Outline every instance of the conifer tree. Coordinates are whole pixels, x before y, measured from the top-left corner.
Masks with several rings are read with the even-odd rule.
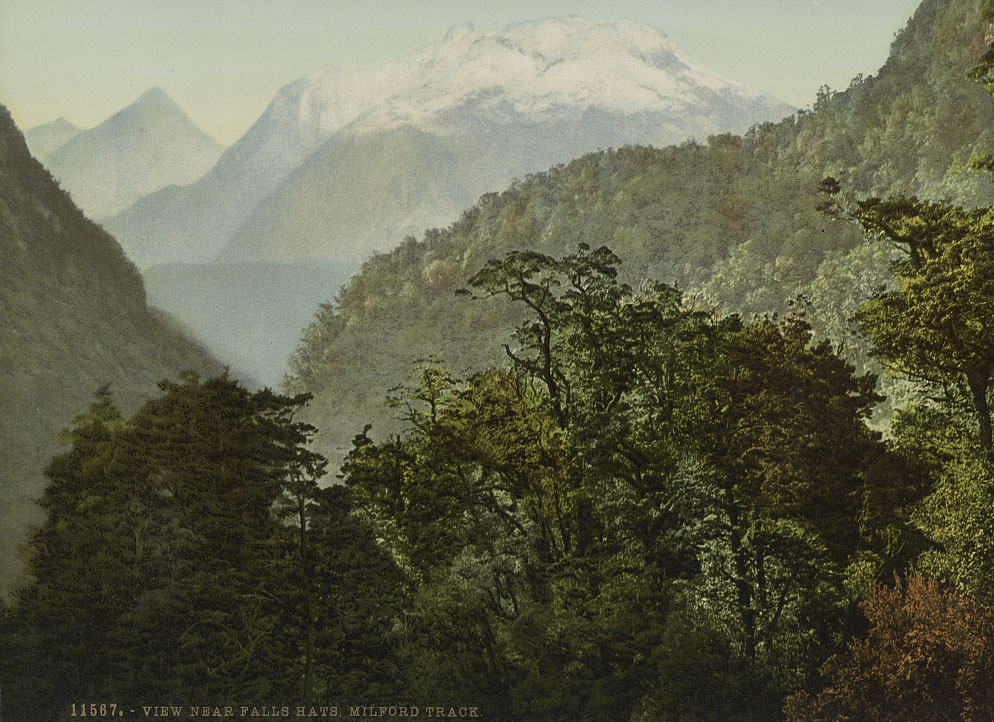
[[[112,698],[122,705],[157,699],[181,704],[195,697],[221,704],[309,697],[315,686],[315,625],[323,622],[319,598],[327,592],[316,577],[314,554],[308,542],[321,496],[316,484],[326,465],[323,458],[305,448],[313,429],[293,419],[308,396],[285,397],[267,390],[251,393],[226,375],[207,379],[185,373],[179,382],[162,382],[162,393],[125,423],[103,390],[87,415],[77,418],[66,436],[73,449],[52,461],[48,472],[52,482],[42,502],[49,518],[32,538],[29,565],[35,581],[20,594],[2,629],[6,652],[0,664],[7,708],[13,719],[65,718],[73,701]],[[347,551],[332,549],[322,552],[324,560]],[[293,507],[297,516],[288,522],[285,511]]]

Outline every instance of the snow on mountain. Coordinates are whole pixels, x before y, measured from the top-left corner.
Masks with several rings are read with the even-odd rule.
[[[378,130],[404,124],[427,130],[446,130],[448,116],[460,109],[472,109],[483,123],[505,120],[538,122],[552,120],[588,107],[625,114],[644,112],[686,113],[710,111],[716,97],[734,98],[746,105],[764,106],[772,113],[790,111],[786,104],[722,78],[681,53],[665,36],[652,28],[626,21],[597,22],[571,17],[514,25],[497,32],[477,32],[470,25],[453,28],[442,40],[425,45],[399,60],[356,70],[326,68],[285,89],[280,107],[296,105],[298,127],[310,138],[325,137],[353,122],[357,131]]]
[[[144,199],[106,223],[137,262],[145,266],[161,261],[210,261],[227,243],[226,260],[239,246],[228,242],[268,195],[281,192],[279,185],[321,147],[343,133],[358,138],[405,127],[433,135],[454,137],[501,136],[499,152],[516,156],[514,163],[496,164],[499,172],[484,181],[483,190],[494,190],[518,173],[534,171],[596,148],[633,143],[663,145],[719,132],[744,130],[756,122],[782,117],[793,109],[782,102],[722,78],[681,53],[661,32],[628,21],[596,22],[573,17],[517,24],[496,32],[480,32],[464,25],[394,61],[361,68],[323,68],[284,87],[248,132],[222,155],[214,169],[189,188],[167,188]],[[527,152],[513,146],[519,128],[532,137]],[[481,178],[453,203],[475,198]],[[384,225],[379,244],[390,244],[394,232]],[[547,139],[565,133],[570,136],[550,146]],[[536,146],[549,149],[537,156],[530,151]]]
[[[131,104],[94,128],[79,133],[52,153],[44,163],[87,214],[98,219],[111,215],[125,208],[143,196],[172,184],[184,185],[194,182],[215,164],[224,148],[194,124],[162,88],[152,88]]]
[[[445,224],[484,192],[498,189],[513,179],[601,147],[634,144],[662,145],[730,130],[743,130],[755,122],[789,113],[790,107],[759,93],[743,89],[682,55],[665,36],[650,28],[629,22],[594,23],[576,17],[515,25],[499,32],[479,33],[467,25],[453,29],[442,40],[424,46],[399,61],[353,71],[326,68],[287,88],[266,124],[261,120],[256,130],[271,126],[276,113],[296,109],[296,136],[314,142],[326,135],[329,139],[259,201],[244,223],[230,237],[219,257],[226,261],[362,260],[375,249],[388,249],[406,234],[420,235],[428,226]]]

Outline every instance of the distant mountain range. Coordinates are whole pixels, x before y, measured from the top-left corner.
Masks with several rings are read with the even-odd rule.
[[[792,109],[778,100],[727,81],[682,54],[659,31],[629,22],[597,23],[574,17],[522,24],[486,34],[463,26],[393,62],[365,68],[319,70],[284,87],[249,131],[198,180],[185,186],[179,180],[143,197],[103,222],[139,266],[148,270],[154,302],[175,315],[216,349],[231,349],[261,383],[278,384],[286,367],[272,359],[287,359],[293,340],[273,333],[258,354],[234,339],[251,337],[289,317],[305,323],[318,297],[317,280],[327,278],[326,300],[369,254],[390,249],[401,239],[447,222],[482,194],[505,186],[508,182],[598,148],[637,143],[663,145],[731,130],[744,130],[755,122],[782,117]],[[219,306],[212,317],[193,300],[220,296],[258,301],[253,315]],[[302,283],[278,290],[277,279],[291,279],[301,263],[317,264]],[[253,294],[261,264],[273,264],[262,294]],[[81,143],[82,135],[66,145],[51,162]],[[235,264],[239,268],[210,270],[212,263]],[[281,298],[279,309],[262,299]]]
[[[170,187],[144,198],[106,223],[140,266],[176,261],[297,261],[316,258],[351,262],[393,245],[398,234],[415,233],[443,222],[484,192],[497,189],[512,179],[597,148],[634,143],[666,144],[728,130],[742,130],[759,121],[782,117],[792,110],[786,104],[723,79],[680,53],[665,36],[647,27],[627,22],[597,23],[571,17],[518,25],[485,34],[464,26],[392,63],[354,70],[322,69],[283,88],[253,127],[197,183],[185,188]]]
[[[91,217],[101,219],[121,211],[143,196],[170,185],[185,185],[196,181],[215,164],[224,147],[198,128],[164,90],[153,87],[133,103],[92,129],[73,132],[71,124],[58,121],[29,131],[30,142],[45,151],[47,143],[54,144],[61,134],[66,140],[43,155],[45,165],[79,206]]]
[[[10,592],[21,574],[17,547],[24,542],[28,526],[38,520],[40,511],[35,504],[45,486],[44,469],[51,456],[59,451],[59,436],[77,414],[85,413],[97,390],[108,385],[115,401],[128,413],[156,392],[156,383],[164,378],[174,378],[184,369],[218,373],[222,366],[161,313],[147,307],[142,277],[111,236],[86,218],[38,161],[32,156],[6,108],[0,106],[0,393],[0,561],[0,598]]]
[[[24,132],[25,141],[31,153],[36,159],[44,161],[55,151],[82,131],[82,129],[62,117],[49,123],[35,127]]]

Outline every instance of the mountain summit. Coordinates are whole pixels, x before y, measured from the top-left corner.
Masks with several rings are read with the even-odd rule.
[[[133,103],[94,128],[78,133],[45,159],[46,166],[85,211],[93,217],[102,218],[122,210],[139,198],[169,185],[185,185],[197,180],[215,163],[224,148],[198,128],[163,89],[156,87],[146,92]]]
[[[442,40],[425,45],[400,60],[358,70],[324,69],[283,91],[295,101],[300,125],[324,136],[354,122],[356,130],[380,130],[405,123],[423,130],[461,130],[468,121],[489,124],[512,121],[542,122],[564,118],[591,108],[617,114],[662,113],[674,124],[687,124],[683,134],[733,128],[744,129],[757,120],[783,115],[791,110],[784,103],[731,82],[682,54],[660,31],[627,21],[597,22],[571,17],[512,25],[498,32],[477,32],[470,25],[453,28]]]
[[[81,132],[83,130],[61,116],[56,120],[30,129],[24,132],[24,136],[31,154],[37,159],[43,161],[56,150]]]
[[[225,260],[294,260],[317,257],[336,260],[363,258],[373,248],[391,247],[399,236],[448,219],[485,191],[497,189],[511,179],[600,147],[637,143],[662,145],[724,131],[742,130],[759,121],[778,118],[792,110],[787,104],[727,81],[680,53],[662,33],[630,22],[601,23],[565,17],[515,25],[496,32],[480,32],[464,25],[394,61],[359,69],[323,68],[284,87],[245,136],[223,155],[211,173],[189,189],[168,189],[144,199],[108,223],[134,259],[144,266],[160,261],[209,260],[223,249]],[[349,198],[333,196],[358,188],[379,188],[372,198],[364,194],[361,216],[340,217],[338,209],[356,207]],[[330,238],[321,230],[332,211],[344,233]],[[287,214],[303,205],[316,214],[291,219]],[[292,238],[278,237],[289,224],[294,226]],[[386,146],[393,150],[392,160],[381,157]]]

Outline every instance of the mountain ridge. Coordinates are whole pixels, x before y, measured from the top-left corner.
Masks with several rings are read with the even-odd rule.
[[[860,302],[852,294],[886,280],[887,258],[867,259],[857,229],[819,214],[818,182],[828,173],[838,176],[852,192],[882,196],[912,193],[982,205],[994,198],[994,182],[968,172],[968,160],[976,151],[993,145],[994,109],[986,92],[964,77],[983,50],[985,28],[971,0],[925,0],[891,45],[891,54],[876,76],[858,77],[844,91],[821,90],[812,107],[779,121],[759,124],[742,136],[727,134],[668,148],[625,148],[594,153],[511,184],[505,191],[484,196],[453,223],[370,259],[335,301],[319,308],[294,357],[288,387],[316,394],[310,420],[322,429],[318,448],[340,459],[366,422],[382,435],[398,429],[382,400],[418,359],[436,355],[458,374],[500,361],[481,357],[480,337],[508,338],[516,320],[513,310],[485,301],[456,300],[454,295],[485,262],[518,247],[556,256],[573,251],[577,242],[611,246],[623,260],[624,279],[636,285],[649,278],[678,284],[700,302],[720,303],[727,312],[786,313],[797,296],[819,301],[809,314],[819,333],[848,328],[846,310]],[[851,273],[871,278],[842,287]]]
[[[34,157],[43,161],[56,150],[84,130],[70,122],[64,116],[53,121],[31,128],[24,132],[25,139],[29,149]]]
[[[182,109],[161,87],[156,86],[143,93],[140,97],[93,128],[80,132],[52,152],[45,160],[46,165],[91,217],[103,218],[117,213],[147,194],[170,185],[184,185],[197,180],[215,163],[224,147],[197,127]]]
[[[509,164],[489,184],[481,178],[459,204],[471,202],[482,190],[492,190],[518,175],[538,170],[594,148],[633,142],[667,143],[723,130],[744,130],[755,121],[785,115],[791,106],[732,84],[680,55],[660,32],[632,23],[599,23],[577,19],[520,24],[511,30],[482,33],[456,27],[441,40],[428,43],[393,61],[355,69],[324,67],[283,87],[247,133],[220,157],[214,169],[187,189],[170,188],[144,198],[106,223],[142,266],[158,262],[211,260],[230,242],[225,258],[231,259],[232,238],[270,194],[287,193],[278,186],[340,132],[352,136],[406,127],[447,137],[492,132],[499,126],[549,126],[545,143],[550,150],[526,164]],[[599,125],[591,124],[585,134],[598,140],[588,147],[556,149],[555,124],[579,121],[591,108],[626,116],[638,113],[657,114],[638,137],[622,129],[597,135]],[[527,43],[536,43],[546,51],[539,60]],[[586,52],[570,55],[563,49],[575,45]],[[614,42],[603,41],[614,32]],[[280,262],[300,259],[281,257]]]

